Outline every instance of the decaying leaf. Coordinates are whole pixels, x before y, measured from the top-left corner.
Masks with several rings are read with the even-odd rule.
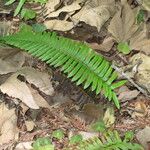
[[[0,105],[0,121],[1,119],[0,124],[0,145],[4,144],[5,143],[9,143],[11,141],[15,141],[18,137],[17,121],[17,117],[15,113],[15,109],[11,109],[9,110],[4,103]]]
[[[54,92],[54,88],[53,90],[52,83],[49,81],[51,80],[51,76],[44,72],[41,72],[33,68],[29,67],[24,67],[20,69],[17,73],[25,77],[28,82],[34,85],[38,88],[39,88],[39,90],[48,95],[52,95]]]
[[[48,95],[49,95],[53,94],[54,90],[52,87],[49,77],[46,73],[40,72],[32,68],[27,67],[23,67],[23,68],[9,77],[6,81],[6,82],[1,85],[0,84],[0,89],[2,92],[7,94],[12,97],[20,99],[23,102],[29,107],[33,109],[39,109],[39,107],[45,107],[49,108],[49,105],[37,91],[33,89],[28,85],[24,82],[20,81],[18,78],[19,75],[23,75],[26,79],[28,82],[33,84],[40,89],[40,90]]]
[[[26,84],[27,83],[21,82],[21,81],[17,79],[18,75],[19,74],[14,74],[8,78],[5,83],[4,83],[0,86],[0,90],[4,93],[8,94],[9,96],[14,97],[19,99],[23,102],[29,107],[33,109],[39,109],[39,107],[34,100],[33,96],[32,96],[31,92]]]
[[[114,0],[109,1],[111,0],[104,1],[106,0],[101,0],[99,1],[95,1],[87,2],[79,12],[74,15],[73,16],[72,18],[76,24],[80,21],[82,21],[89,25],[94,26],[96,27],[99,32],[101,28],[104,24],[111,16],[111,11],[113,7],[114,9]]]
[[[135,33],[138,28],[137,24],[136,26],[135,23],[135,17],[136,19],[134,12],[129,5],[126,0],[123,0],[122,2],[122,6],[119,10],[115,15],[111,21],[109,27],[108,26],[108,31],[112,34],[113,38],[119,43],[120,42],[127,42],[131,36]]]
[[[146,26],[144,26],[141,31],[140,29],[130,40],[130,46],[132,49],[142,51],[146,53],[146,54],[150,54],[150,39],[148,39],[148,35],[147,31],[148,33]]]
[[[4,48],[0,48],[0,74],[6,74],[11,72],[15,72],[21,68],[25,60],[25,58],[22,52],[19,51],[19,50],[7,47],[2,47]]]
[[[74,26],[73,22],[71,22],[63,20],[59,20],[53,19],[55,20],[48,20],[44,22],[44,24],[46,27],[48,29],[62,31],[67,31],[71,30]]]
[[[150,127],[148,126],[146,126],[143,130],[139,131],[136,135],[137,140],[142,144],[145,149],[145,150],[149,150],[148,143],[149,141],[150,143]]]
[[[105,38],[102,44],[94,43],[88,43],[91,48],[94,49],[107,52],[111,50],[111,49],[114,44],[114,40],[110,37],[106,38]]]

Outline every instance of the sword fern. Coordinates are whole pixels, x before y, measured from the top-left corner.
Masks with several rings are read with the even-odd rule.
[[[70,39],[61,36],[57,36],[57,34],[53,32],[49,33],[37,33],[30,31],[23,30],[15,34],[3,37],[0,38],[1,42],[20,48],[26,51],[32,55],[39,58],[41,60],[46,62],[46,63],[55,67],[61,67],[61,71],[68,74],[68,78],[72,78],[72,81],[76,81],[77,86],[78,85],[82,84],[84,85],[84,89],[88,88],[90,85],[92,91],[96,91],[96,94],[99,94],[101,91],[108,100],[113,100],[117,108],[120,108],[119,102],[115,93],[114,90],[115,89],[123,85],[126,81],[123,80],[118,82],[113,82],[117,79],[117,74],[111,66],[109,62],[102,56],[94,51],[85,44],[80,42],[74,41]]]

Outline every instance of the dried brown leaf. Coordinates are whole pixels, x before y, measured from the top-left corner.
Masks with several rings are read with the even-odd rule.
[[[150,142],[150,127],[148,126],[146,126],[146,127],[137,133],[136,136],[137,140],[142,144],[145,149],[145,150],[149,150],[148,146],[148,142]]]
[[[67,31],[71,30],[74,26],[73,22],[71,22],[63,20],[59,20],[53,19],[55,20],[48,20],[44,22],[44,24],[47,28],[48,29],[62,31]]]
[[[144,26],[141,31],[140,29],[130,40],[130,46],[132,49],[142,51],[149,55],[150,53],[150,39],[148,39],[148,33],[146,32],[148,32],[146,27],[147,26],[143,25]]]
[[[28,67],[24,67],[22,68],[16,73],[19,74],[25,77],[28,82],[34,85],[38,88],[39,88],[39,90],[48,95],[52,95],[54,92],[54,88],[53,90],[52,84],[50,80],[51,80],[51,76],[44,72],[40,72],[40,71],[33,69],[35,68]]]
[[[70,5],[67,5],[59,9],[58,10],[48,14],[47,17],[48,18],[54,17],[58,17],[61,12],[69,12],[67,13],[73,12],[80,9],[81,7],[76,1]]]
[[[8,78],[5,83],[4,83],[0,86],[0,90],[4,93],[5,93],[12,97],[20,99],[23,102],[29,107],[35,109],[39,109],[39,107],[34,100],[34,99],[30,90],[26,84],[27,83],[21,82],[21,81],[17,79],[18,75],[19,74],[14,74]]]
[[[18,137],[17,121],[17,117],[15,113],[15,109],[11,109],[9,110],[6,106],[5,104],[1,104],[0,107],[0,133],[1,133],[0,138],[0,145],[4,144],[5,143],[9,143],[11,141],[15,141]]]
[[[119,43],[120,42],[124,42],[128,41],[131,36],[135,33],[138,28],[137,24],[136,26],[135,23],[135,16],[134,12],[129,5],[126,0],[122,1],[122,6],[115,15],[111,21],[109,27],[108,26],[108,31],[112,34],[113,38]]]
[[[114,40],[110,37],[109,37],[105,39],[104,40],[102,44],[94,43],[88,43],[91,48],[94,49],[107,52],[111,50],[111,49],[114,44]]]
[[[6,74],[11,72],[15,72],[22,67],[23,64],[25,60],[25,58],[23,54],[23,53],[16,49],[5,47],[1,48],[0,49],[0,74]]]

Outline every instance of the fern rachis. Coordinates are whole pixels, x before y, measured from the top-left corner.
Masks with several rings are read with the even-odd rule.
[[[113,70],[109,62],[104,59],[105,58],[95,52],[85,44],[71,40],[70,39],[59,36],[57,36],[54,32],[50,33],[37,33],[30,31],[23,31],[25,30],[21,31],[16,34],[4,37],[1,37],[1,41],[6,43],[20,48],[25,50],[31,54],[32,55],[37,57],[48,64],[55,66],[53,67],[57,67],[61,66],[61,69],[63,72],[68,74],[68,78],[72,78],[72,81],[76,81],[76,85],[84,84],[84,89],[89,88],[87,87],[91,86],[92,91],[96,91],[96,94],[98,94],[102,91],[107,99],[115,101],[114,102],[118,109],[120,107],[119,102],[115,93],[113,90],[118,87],[124,84],[125,80],[114,83],[114,81],[117,77],[117,73]]]

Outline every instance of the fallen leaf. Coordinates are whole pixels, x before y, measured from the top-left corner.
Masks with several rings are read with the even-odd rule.
[[[137,101],[137,103],[136,101],[134,105],[135,109],[134,107],[135,110],[132,115],[133,118],[138,117],[143,117],[147,115],[148,111],[148,110],[144,102],[142,101]]]
[[[32,145],[33,141],[29,141],[31,142],[24,142],[18,143],[14,149],[15,150],[29,150],[33,149]]]
[[[145,150],[149,150],[148,147],[148,142],[150,142],[150,127],[148,126],[146,126],[143,130],[139,131],[136,135],[137,140],[142,144],[145,149]]]
[[[39,90],[48,95],[52,95],[54,92],[54,88],[53,90],[52,84],[50,80],[51,80],[51,76],[44,72],[41,72],[33,68],[29,67],[24,67],[20,69],[17,73],[19,75],[21,75],[25,77],[28,82],[34,85],[38,88],[39,88]]]
[[[0,48],[0,74],[6,74],[11,72],[15,72],[22,67],[23,64],[25,60],[25,58],[23,54],[23,53],[16,49],[7,47],[2,47],[4,48]]]
[[[50,109],[51,108],[47,101],[39,94],[37,90],[35,90],[32,88],[30,87],[32,86],[28,86],[28,87],[30,90],[34,99],[34,100],[39,107],[49,108]]]
[[[0,86],[0,90],[4,93],[8,94],[9,96],[14,97],[19,99],[23,102],[29,107],[33,109],[39,109],[39,107],[34,100],[34,99],[30,90],[26,84],[27,83],[21,82],[21,81],[17,79],[18,75],[19,74],[13,74],[13,75],[9,77],[6,81],[6,82],[1,85]]]
[[[108,127],[109,127],[114,124],[115,120],[114,112],[114,108],[112,107],[108,107],[104,114],[103,120],[107,128]]]
[[[48,20],[44,22],[44,24],[46,27],[48,29],[62,31],[67,31],[71,30],[74,26],[73,22],[71,22],[63,20],[59,20],[53,19],[55,20]]]
[[[140,92],[137,90],[131,90],[127,89],[129,90],[123,92],[119,94],[118,99],[122,102],[129,101],[135,98],[139,95]]]
[[[54,11],[56,6],[60,3],[60,0],[47,0],[49,1],[45,4],[46,14],[49,14]]]
[[[111,49],[114,44],[114,40],[110,37],[106,38],[105,38],[102,44],[94,43],[88,43],[91,48],[94,49],[107,52],[111,50]]]
[[[148,39],[148,33],[147,29],[145,25],[143,25],[144,27],[135,34],[130,40],[130,46],[132,49],[145,52],[146,54],[150,54],[150,39]]]
[[[104,24],[111,16],[112,15],[110,11],[112,8],[113,7],[114,9],[114,2],[115,1],[111,0],[111,3],[110,0],[104,1],[106,0],[102,0],[98,2],[96,1],[87,2],[79,12],[72,16],[72,18],[75,24],[76,24],[80,21],[82,21],[89,25],[94,26],[96,27],[99,32],[101,28]]]
[[[0,121],[1,119],[0,124],[0,145],[4,144],[5,143],[9,143],[11,141],[15,141],[18,137],[17,121],[17,117],[15,113],[15,109],[11,109],[9,110],[4,103],[0,105]]]
[[[123,0],[122,3],[122,7],[120,8],[112,19],[109,26],[108,25],[108,30],[112,35],[115,40],[119,43],[120,42],[128,42],[128,39],[135,33],[138,28],[137,24],[136,26],[135,23],[135,16],[134,12],[129,5],[126,0]]]
[[[59,9],[58,10],[51,13],[48,13],[47,17],[46,18],[58,17],[61,12],[69,12],[67,13],[73,12],[80,9],[82,7],[78,4],[80,3],[77,3],[76,1],[70,5],[67,5]]]
[[[27,131],[29,131],[29,132],[33,130],[36,125],[35,124],[33,121],[25,121],[25,126],[26,124]]]

